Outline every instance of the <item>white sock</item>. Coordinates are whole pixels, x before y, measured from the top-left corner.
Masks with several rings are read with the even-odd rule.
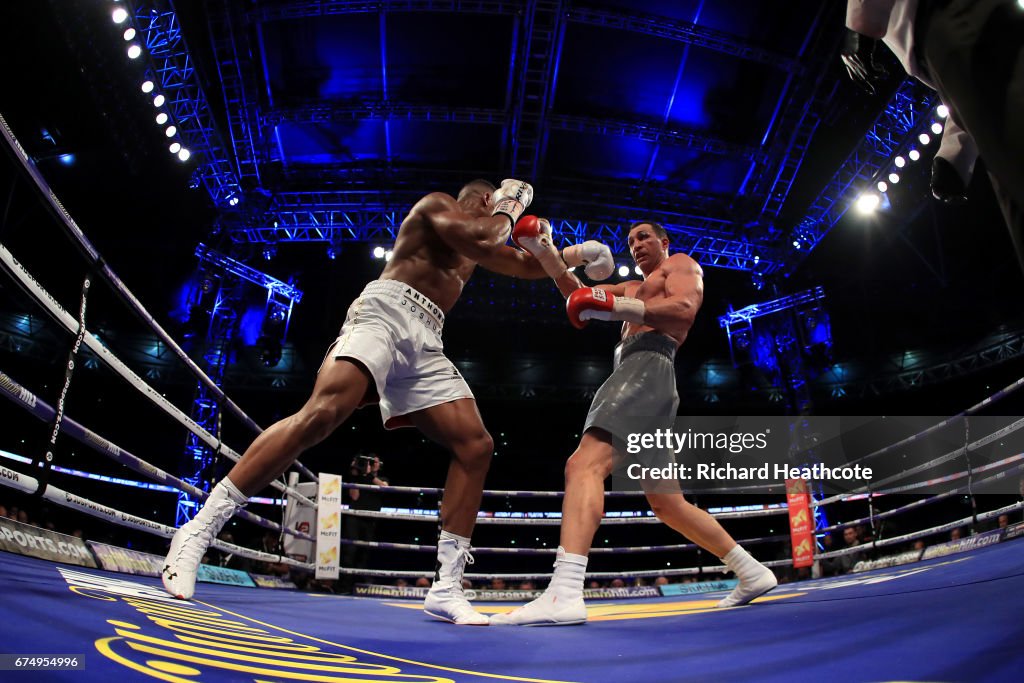
[[[581,599],[584,586],[586,569],[588,562],[588,556],[569,553],[565,551],[563,547],[559,546],[556,555],[556,560],[554,564],[554,573],[546,592],[553,592],[557,600],[572,600]]]
[[[470,538],[457,535],[446,530],[441,530],[439,538],[441,540],[455,540],[460,548],[468,548],[470,545]]]
[[[218,484],[217,486],[223,487],[234,502],[240,505],[245,505],[248,501],[248,497],[243,494],[226,475]]]
[[[740,581],[750,580],[759,576],[765,568],[743,548],[737,544],[734,548],[721,559],[726,566],[732,571]]]
[[[248,500],[226,476],[211,490],[203,506],[195,516],[193,520],[204,525],[211,524],[217,525],[217,531],[238,508],[244,505]],[[224,517],[227,510],[231,513]]]

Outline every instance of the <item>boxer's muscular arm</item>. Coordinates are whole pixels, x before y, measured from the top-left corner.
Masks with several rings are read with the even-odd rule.
[[[478,260],[478,264],[490,271],[503,275],[525,279],[541,279],[548,276],[538,261],[528,253],[507,245],[502,246],[486,254]]]
[[[665,281],[665,299],[652,302],[646,305],[643,324],[658,329],[670,330],[678,328],[681,324],[685,324],[687,330],[692,325],[703,300],[703,272],[699,265],[688,256],[677,254],[669,258],[671,270]]]
[[[502,215],[478,217],[465,213],[451,196],[441,193],[432,193],[422,199],[414,206],[413,211],[423,217],[446,244],[460,254],[480,263],[490,254],[502,248],[509,236],[511,228],[509,217]]]
[[[615,296],[626,296],[626,283],[596,285],[595,288],[602,289],[607,291]]]
[[[490,253],[478,260],[479,265],[493,272],[503,275],[525,279],[542,279],[548,276],[538,260],[528,253],[508,246],[503,247]],[[569,269],[554,281],[563,297],[568,297],[573,291],[584,286],[575,274]]]

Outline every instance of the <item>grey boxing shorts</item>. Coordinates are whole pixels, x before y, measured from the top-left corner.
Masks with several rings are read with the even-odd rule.
[[[650,433],[658,429],[672,429],[679,405],[674,362],[677,344],[673,338],[654,331],[631,336],[621,342],[616,348],[613,372],[598,390],[594,398],[584,426],[584,432],[592,428],[599,428],[611,434],[617,453],[625,457],[626,463],[639,462],[647,466],[663,465],[673,461],[672,449],[645,450],[630,454],[625,447],[632,434]]]

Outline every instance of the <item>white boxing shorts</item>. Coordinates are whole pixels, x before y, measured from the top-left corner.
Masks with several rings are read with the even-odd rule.
[[[365,366],[373,377],[380,402],[380,409],[385,429],[412,426],[408,414],[461,398],[474,398],[469,386],[451,361],[444,355],[441,334],[445,315],[438,306],[411,286],[396,280],[377,280],[368,283],[361,294],[350,306],[339,336],[328,351],[327,357],[337,359],[355,359]]]

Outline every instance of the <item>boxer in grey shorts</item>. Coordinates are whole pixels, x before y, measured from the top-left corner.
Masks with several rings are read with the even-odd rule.
[[[613,372],[596,393],[585,422],[584,432],[597,427],[613,436],[618,452],[631,433],[649,433],[656,429],[671,428],[679,406],[679,398],[676,387],[674,360],[678,345],[675,339],[658,332],[650,331],[638,333],[625,339],[616,347]],[[666,458],[671,457],[671,450],[657,455]]]
[[[669,237],[662,226],[645,220],[631,226],[627,244],[644,277],[643,282],[631,281],[613,285],[570,290],[559,281],[559,288],[567,297],[567,313],[571,323],[581,329],[591,320],[623,321],[622,342],[618,349],[614,371],[595,395],[578,448],[567,462],[560,540],[552,580],[542,596],[512,612],[491,616],[491,625],[564,625],[585,623],[587,614],[582,595],[589,550],[603,515],[604,481],[625,458],[620,443],[631,433],[655,427],[670,427],[679,403],[675,385],[674,354],[687,338],[703,299],[703,271],[687,254],[668,255]],[[775,576],[734,541],[713,517],[686,501],[676,483],[674,492],[642,482],[650,507],[661,521],[719,558],[740,580],[735,590],[717,605],[724,608],[745,604],[778,585]],[[529,243],[530,252],[540,261],[545,257],[537,252],[548,246]]]

